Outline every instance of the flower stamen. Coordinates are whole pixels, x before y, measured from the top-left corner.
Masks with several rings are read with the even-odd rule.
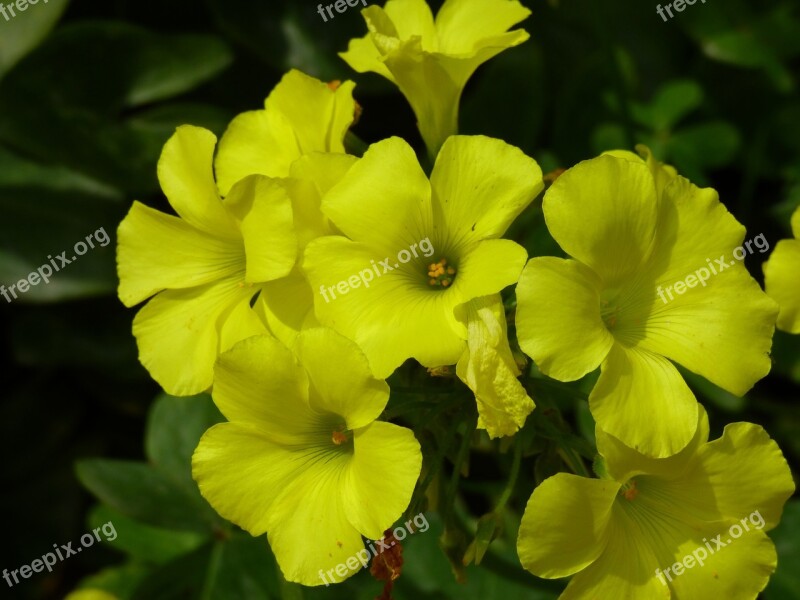
[[[446,288],[452,284],[456,274],[456,269],[452,266],[447,266],[447,258],[441,258],[438,262],[429,264],[428,269],[429,285]]]

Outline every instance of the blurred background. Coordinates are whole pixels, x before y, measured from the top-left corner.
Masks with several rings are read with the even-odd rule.
[[[395,134],[422,148],[412,112],[398,92],[378,76],[353,74],[335,53],[366,29],[356,8],[323,23],[314,0],[109,0],[98,2],[48,0],[0,21],[0,284],[11,285],[102,227],[111,238],[10,303],[0,296],[2,375],[0,418],[2,568],[12,570],[110,520],[116,525],[117,540],[101,543],[11,588],[0,580],[0,598],[61,599],[78,586],[104,588],[119,598],[373,598],[383,587],[363,572],[344,586],[301,591],[282,583],[264,540],[251,540],[220,521],[200,498],[189,476],[188,458],[203,429],[221,418],[207,398],[166,399],[139,363],[130,324],[136,311],[125,309],[115,296],[115,230],[134,198],[168,212],[156,180],[156,164],[162,145],[180,123],[200,124],[220,135],[236,112],[257,109],[285,71],[294,66],[325,80],[354,78],[363,114],[354,131],[367,144]],[[665,23],[656,11],[657,2],[641,0],[522,0],[534,13],[522,24],[532,39],[487,63],[470,82],[462,101],[461,132],[498,136],[536,158],[546,172],[568,167],[607,149],[646,144],[696,183],[714,187],[752,238],[763,233],[771,246],[790,235],[788,218],[800,201],[800,7],[795,0],[730,0],[694,4]],[[468,568],[459,586],[437,545],[439,525],[431,515],[431,532],[410,537],[396,597],[417,599],[556,598],[564,583],[538,581],[517,566],[512,545],[498,540],[498,556],[479,569]],[[779,444],[796,475],[800,461],[800,336],[775,334],[772,372],[744,398],[737,398],[690,374],[686,375],[711,417],[713,439],[727,422],[744,420],[762,424]],[[763,599],[800,600],[800,501],[791,500],[779,528],[770,534],[779,550],[780,566]],[[512,233],[533,255],[560,254],[535,207],[524,214]],[[498,484],[497,474],[478,464],[468,481],[472,489]],[[589,439],[592,429],[584,402],[565,411]],[[753,276],[762,283],[761,265],[770,254],[756,252],[745,261]],[[519,496],[526,499],[540,472],[521,480]]]

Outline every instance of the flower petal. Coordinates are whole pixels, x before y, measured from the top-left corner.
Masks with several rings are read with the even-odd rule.
[[[430,185],[418,162],[413,149],[402,139],[394,137],[371,145],[363,157],[323,199],[322,210],[348,237],[368,245],[385,255],[392,256],[420,240],[420,233],[429,230],[432,221]]]
[[[261,291],[254,305],[255,311],[260,315],[272,334],[287,346],[293,345],[297,335],[302,329],[319,325],[314,314],[313,293],[307,281],[298,270],[294,270],[289,276],[260,285]]]
[[[512,240],[500,239],[491,239],[478,242],[463,255],[457,265],[457,272],[452,286],[449,291],[460,296],[462,302],[478,297],[497,293],[518,280],[527,258],[527,254],[524,248]]]
[[[233,277],[199,287],[182,290],[169,290],[162,292],[148,302],[137,314],[133,323],[133,331],[139,347],[139,359],[155,380],[170,394],[179,396],[196,394],[210,388],[213,378],[213,366],[219,352],[228,350],[221,345],[220,330],[229,314],[239,304],[248,305],[253,293],[251,289],[239,287],[240,278]],[[265,332],[259,321],[258,329],[237,329],[237,335],[226,335],[226,343],[236,343],[238,336],[247,337]],[[240,325],[254,324],[236,319]]]
[[[415,36],[421,37],[424,49],[435,50],[437,42],[437,34],[433,15],[429,6],[425,0],[389,0],[383,9],[394,27],[394,31],[388,30],[378,30],[385,35],[395,35],[401,40],[407,40]],[[366,18],[381,8],[375,6],[367,8],[364,12]],[[368,22],[376,20],[371,18]]]
[[[314,460],[314,464],[299,476],[294,484],[287,487],[270,507],[267,539],[286,580],[309,586],[325,584],[320,571],[324,572],[327,581],[339,582],[349,577],[362,568],[360,562],[342,578],[335,570],[338,565],[345,564],[360,551],[366,552],[361,536],[348,520],[345,502],[346,498],[344,491],[352,458],[345,459],[343,455],[332,460]]]
[[[766,531],[774,528],[780,519],[784,503],[794,494],[795,487],[791,472],[779,448],[762,427],[749,423],[734,423],[726,426],[722,436],[700,448],[694,469],[680,483],[676,482],[667,493],[689,511],[708,520],[717,514],[735,521],[747,516],[757,510],[766,523]]]
[[[240,526],[255,536],[268,532],[270,545],[286,580],[312,586],[325,584],[319,573],[336,567],[363,548],[362,538],[347,520],[343,504],[342,486],[349,461],[349,454],[333,454],[333,460],[319,460],[318,450],[314,448],[299,450],[272,443],[255,430],[231,423],[223,423],[213,427],[204,434],[193,456],[193,475],[203,495],[220,515]],[[327,576],[328,581],[342,581],[335,571]],[[313,540],[314,544],[298,543],[298,540]]]
[[[518,379],[520,373],[512,355],[508,340],[505,315],[501,297],[496,295],[478,298],[456,308],[457,317],[467,329],[467,348],[456,366],[456,373],[461,380],[468,385],[475,395],[478,408],[478,427],[486,430],[491,438],[514,435],[524,424],[527,417],[534,408],[534,403]]]
[[[371,248],[339,236],[328,236],[313,241],[307,246],[304,258],[304,268],[314,291],[315,310],[320,322],[336,330],[356,342],[369,359],[372,370],[380,378],[386,377],[408,358],[414,358],[425,366],[431,367],[455,363],[464,351],[464,342],[457,333],[459,327],[453,315],[453,307],[462,301],[454,288],[443,290],[429,288],[423,272],[413,272],[419,265],[402,265],[396,269],[390,264],[390,272],[373,263],[377,258]]]
[[[468,54],[483,46],[486,39],[502,35],[510,28],[528,17],[532,12],[515,0],[483,0],[477,2],[473,0],[446,0],[436,16],[436,28],[439,39],[439,51],[448,54]]]
[[[635,273],[650,255],[656,229],[658,201],[653,177],[646,164],[606,155],[582,162],[562,174],[546,192],[543,202],[544,215],[549,230],[558,243],[569,255],[588,266],[600,276],[606,288],[613,288]]]
[[[687,446],[694,436],[698,423],[698,405],[694,396],[674,366],[665,358],[637,348],[628,348],[616,342],[601,367],[601,375],[589,398],[590,408],[598,426],[625,444],[639,452],[655,458],[664,458],[675,454]]]
[[[220,193],[225,197],[236,182],[250,175],[259,174],[272,177],[284,177],[288,175],[291,163],[301,154],[291,123],[285,116],[275,111],[258,110],[240,113],[230,123],[220,141],[215,163],[216,178]]]
[[[639,347],[665,356],[737,395],[742,395],[770,371],[771,364],[769,354],[777,310],[774,302],[765,295],[742,263],[733,259],[733,250],[743,241],[744,229],[723,206],[714,190],[698,188],[682,178],[675,178],[665,190],[659,222],[658,249],[640,277],[641,281],[655,281],[656,291],[651,297],[651,306]],[[677,281],[685,283],[684,294],[670,291]],[[709,265],[722,269],[717,260],[725,264],[724,270],[716,273],[709,271]]]
[[[302,436],[311,425],[317,414],[309,405],[309,381],[305,371],[290,350],[270,335],[258,335],[242,341],[220,356],[215,369],[213,396],[214,402],[229,421],[250,426],[258,430],[259,434],[275,442],[289,443]]]
[[[265,103],[267,112],[275,111],[285,116],[289,121],[295,134],[301,155],[313,152],[325,152],[344,153],[343,140],[355,117],[355,102],[352,95],[355,84],[351,81],[346,81],[336,86],[330,85],[293,68],[282,79],[270,94]]]
[[[800,240],[781,240],[777,244],[769,259],[763,266],[766,291],[769,296],[778,302],[780,310],[777,322],[778,328],[789,333],[800,334],[800,284],[798,284],[798,273],[800,273]]]
[[[157,167],[158,178],[164,193],[175,210],[188,224],[207,233],[224,238],[239,238],[239,230],[233,218],[225,209],[217,191],[212,164],[217,137],[211,132],[202,128],[185,125],[180,126],[164,146]]]
[[[549,376],[562,381],[576,380],[597,368],[606,356],[614,343],[614,339],[604,325],[600,315],[600,282],[592,271],[576,261],[547,257],[540,257],[530,260],[523,270],[516,290],[517,300],[516,329],[521,349],[533,359],[542,372]]]
[[[294,266],[298,249],[298,240],[295,232],[292,201],[289,195],[287,182],[258,175],[253,175],[237,182],[231,189],[225,201],[232,213],[240,219],[246,257],[246,282],[263,282],[281,278],[289,274]]]
[[[192,287],[213,282],[240,272],[244,264],[244,250],[241,241],[221,239],[196,229],[181,219],[158,211],[138,202],[134,202],[128,214],[119,225],[117,259],[119,279],[119,297],[126,306],[133,306],[163,289],[178,289]],[[165,255],[169,255],[169,261],[164,260]]]
[[[371,539],[381,539],[384,531],[394,523],[408,506],[421,470],[422,458],[419,444],[410,429],[383,422],[375,422],[355,432],[354,437],[355,450],[346,481],[344,505],[349,522],[364,536]]]
[[[444,240],[445,247],[458,247],[466,240],[502,237],[508,227],[520,213],[544,188],[541,170],[536,162],[517,148],[501,141],[483,136],[451,136],[444,144],[436,160],[431,177],[431,185],[433,192],[434,214],[441,214],[447,230],[455,239]]]
[[[523,567],[539,577],[554,578],[567,576],[580,571],[595,561],[603,552],[608,535],[608,524],[620,485],[612,481],[586,478],[564,473],[560,473],[547,479],[536,487],[526,507],[519,530],[517,549]]]
[[[302,332],[295,341],[294,351],[307,372],[312,385],[310,398],[312,406],[318,410],[330,411],[345,418],[348,429],[352,430],[366,426],[377,418],[384,409],[389,397],[389,388],[385,381],[376,379],[372,374],[368,361],[356,344],[330,329],[324,328],[317,328]]]
[[[676,454],[665,458],[652,458],[642,454],[624,444],[604,431],[598,425],[595,429],[598,453],[604,458],[606,471],[614,480],[623,483],[635,476],[642,473],[668,479],[678,479],[685,475],[687,469],[691,468],[695,462],[698,449],[707,443],[709,434],[709,425],[707,413],[702,405],[698,405],[698,425],[691,442],[682,450]]]

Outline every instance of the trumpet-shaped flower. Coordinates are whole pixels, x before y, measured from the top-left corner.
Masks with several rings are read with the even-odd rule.
[[[265,101],[265,109],[245,112],[233,119],[220,141],[215,167],[220,193],[225,197],[236,182],[249,175],[260,174],[275,177],[289,176],[291,164],[302,155],[317,152],[344,153],[344,135],[355,120],[356,105],[352,95],[354,84],[348,81],[338,85],[327,84],[296,70],[292,70],[284,76]]]
[[[123,304],[131,307],[155,295],[136,315],[132,328],[138,343],[141,362],[167,392],[177,395],[190,395],[207,389],[212,383],[214,361],[218,354],[240,340],[265,331],[264,323],[249,306],[259,289],[253,284],[286,277],[296,261],[297,244],[290,198],[283,183],[260,176],[246,178],[233,187],[224,203],[218,194],[212,170],[212,162],[216,139],[210,131],[183,125],[165,144],[158,166],[158,175],[163,191],[178,217],[162,213],[136,201],[119,227],[117,259],[120,282],[118,292]],[[247,242],[243,235],[251,231]]]
[[[777,445],[760,426],[748,423],[729,424],[720,438],[709,443],[707,417],[701,408],[693,440],[679,453],[669,458],[655,459],[636,452],[597,427],[597,448],[602,458],[596,462],[601,479],[591,479],[563,473],[550,477],[534,490],[522,519],[517,545],[522,566],[538,576],[550,578],[574,576],[559,600],[592,600],[596,598],[630,600],[724,598],[728,600],[754,600],[777,566],[775,549],[766,532],[778,524],[784,504],[795,490],[791,472]]]
[[[617,153],[586,161],[563,173],[547,192],[543,202],[544,218],[553,237],[572,258],[535,257],[526,265],[517,288],[517,332],[520,345],[546,375],[564,381],[575,380],[601,366],[601,375],[589,397],[590,409],[599,426],[633,448],[656,458],[676,454],[692,440],[697,422],[698,403],[671,360],[740,396],[770,370],[770,349],[777,308],[732,253],[741,243],[746,231],[724,207],[713,189],[700,189],[649,158],[647,162],[630,153]]]
[[[328,329],[316,328],[300,333],[292,351],[267,335],[246,339],[221,356],[216,368],[213,399],[229,422],[216,425],[205,433],[193,455],[193,475],[203,495],[220,514],[257,537],[265,533],[286,580],[308,585],[318,585],[347,578],[360,568],[350,566],[357,555],[369,557],[361,538],[379,539],[407,507],[421,468],[420,448],[411,430],[376,420],[388,402],[388,385],[372,376],[367,360],[354,343]],[[343,576],[336,567],[347,564],[348,572]]]
[[[777,324],[778,328],[789,333],[800,334],[800,207],[794,213],[791,220],[792,228],[795,239],[789,240],[781,240],[776,246],[769,260],[764,264],[765,284],[767,294],[778,302],[780,309]]]
[[[341,53],[342,58],[356,71],[378,73],[397,85],[410,104],[418,120],[418,125],[431,157],[435,157],[446,137],[457,133],[459,104],[462,91],[470,77],[480,65],[504,50],[522,43],[530,36],[523,30],[506,31],[531,13],[516,0],[446,0],[434,20],[426,0],[389,0],[384,7],[371,6],[361,11],[370,32],[365,37],[351,40],[347,52]]]

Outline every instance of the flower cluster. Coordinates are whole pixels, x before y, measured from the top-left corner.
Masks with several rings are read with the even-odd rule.
[[[298,71],[289,72],[266,99],[265,108],[236,116],[220,140],[203,128],[181,126],[165,145],[157,168],[161,187],[176,216],[136,202],[119,228],[119,298],[129,307],[149,299],[132,323],[141,362],[164,389],[177,396],[209,391],[227,421],[207,430],[193,456],[193,474],[202,494],[219,514],[256,536],[266,535],[286,580],[311,586],[335,568],[410,512],[426,454],[411,429],[384,420],[390,392],[386,379],[410,358],[437,375],[451,367],[475,398],[476,423],[489,439],[517,435],[534,409],[523,351],[544,376],[566,383],[601,369],[588,401],[597,429],[596,479],[559,472],[533,490],[519,529],[518,550],[523,567],[542,578],[575,575],[562,598],[755,598],[776,566],[775,548],[761,530],[750,531],[735,548],[665,585],[655,573],[742,516],[759,511],[771,529],[795,486],[779,448],[758,425],[733,423],[718,440],[708,443],[708,419],[677,367],[681,366],[740,396],[768,373],[774,325],[800,333],[800,300],[795,279],[800,263],[800,240],[781,241],[766,269],[768,297],[740,262],[665,305],[656,291],[739,246],[746,232],[710,189],[700,189],[640,146],[637,153],[619,150],[582,162],[558,176],[540,202],[548,230],[569,257],[529,256],[523,245],[502,236],[546,188],[538,162],[498,138],[458,135],[458,98],[478,65],[529,38],[524,30],[507,31],[530,13],[517,0],[446,0],[435,19],[424,0],[393,0],[361,11],[370,31],[341,55],[358,72],[373,71],[396,83],[416,114],[431,162],[420,161],[408,141],[395,137],[375,142],[360,156],[348,153],[344,139],[359,113],[352,82],[324,83]],[[369,286],[340,293],[333,303],[314,292],[333,281],[348,281],[380,257],[392,257],[426,239],[432,252],[385,265]],[[792,220],[795,236],[800,236],[800,210]],[[516,285],[516,310],[508,293]]]

